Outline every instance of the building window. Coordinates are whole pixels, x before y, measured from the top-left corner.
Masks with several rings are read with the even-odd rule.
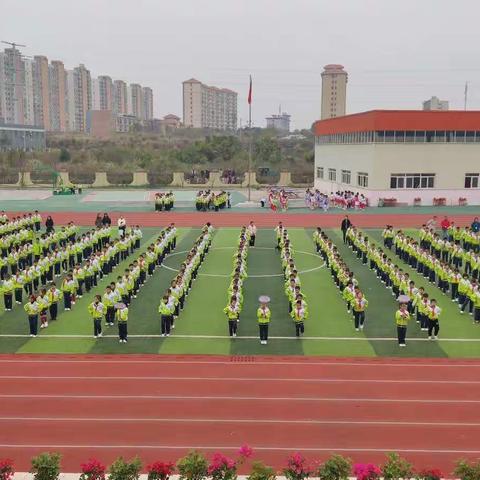
[[[329,181],[336,182],[336,169],[329,168],[328,171],[328,177]]]
[[[469,173],[465,174],[465,182],[464,184],[465,188],[478,188],[479,186],[479,180],[480,174],[476,173]]]
[[[400,174],[391,174],[390,187],[392,189],[403,189],[434,188],[435,174],[431,173],[426,173],[422,174],[418,173]]]
[[[350,184],[351,182],[351,171],[347,170],[341,170],[341,175],[342,183],[346,184]]]
[[[316,178],[319,179],[323,179],[324,177],[324,168],[322,167],[317,167],[316,170]]]
[[[367,188],[368,186],[368,173],[362,172],[358,172],[357,177],[357,186]]]

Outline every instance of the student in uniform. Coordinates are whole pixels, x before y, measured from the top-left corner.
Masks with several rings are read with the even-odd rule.
[[[2,283],[2,287],[1,287],[4,297],[4,303],[5,311],[12,311],[13,295],[14,285],[13,281],[9,275],[6,275],[6,276]]]
[[[72,297],[75,291],[75,283],[71,274],[67,274],[66,278],[63,280],[61,289],[63,293],[64,299],[64,311],[70,311],[72,307]]]
[[[174,308],[169,299],[169,295],[164,295],[160,303],[159,308],[159,312],[161,316],[161,332],[162,336],[170,336],[171,326],[173,318],[173,312]]]
[[[269,301],[270,301],[269,297],[263,296],[260,299],[260,305],[257,311],[257,319],[259,326],[260,343],[263,345],[266,345],[268,340],[268,331],[269,325],[271,318],[271,312],[268,306]]]
[[[128,329],[127,330],[128,314],[128,308],[125,304],[121,303],[116,305],[116,317],[118,325],[119,343],[127,343]]]
[[[57,319],[58,311],[58,303],[61,297],[61,293],[59,289],[57,289],[55,283],[51,282],[51,287],[47,293],[47,296],[49,304],[49,310],[51,321],[55,321]]]
[[[94,301],[88,307],[88,311],[93,320],[94,332],[94,338],[102,337],[102,324],[101,326],[103,316],[107,310],[101,301],[101,296],[96,294]]]
[[[356,294],[352,302],[352,306],[356,331],[363,330],[364,326],[365,318],[365,311],[368,306],[368,302],[361,291],[359,290]]]
[[[296,337],[300,339],[300,336],[304,334],[304,323],[308,316],[308,311],[306,305],[303,304],[301,299],[298,299],[295,304],[292,310],[291,315],[295,323]]]
[[[31,295],[28,303],[24,304],[24,308],[28,316],[30,335],[30,337],[36,337],[38,333],[38,320],[39,306],[36,300],[35,295]]]
[[[410,315],[408,311],[406,303],[401,303],[395,315],[395,319],[397,328],[397,334],[399,347],[406,347],[406,337],[408,322],[410,319]]]
[[[438,335],[440,327],[439,324],[439,317],[441,313],[441,308],[437,304],[436,300],[432,298],[428,310],[428,336],[430,340],[438,339]]]
[[[237,337],[237,328],[239,316],[239,311],[238,313],[239,308],[237,304],[236,297],[232,296],[230,302],[230,304],[225,307],[223,311],[226,315],[228,320],[229,332],[229,337]]]

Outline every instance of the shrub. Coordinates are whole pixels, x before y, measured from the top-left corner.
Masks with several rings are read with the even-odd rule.
[[[356,476],[357,480],[375,480],[379,479],[381,475],[381,471],[376,465],[370,464],[355,464],[353,470],[353,474]]]
[[[102,464],[96,459],[89,459],[87,463],[81,464],[81,471],[80,480],[105,480],[106,466]]]
[[[440,480],[444,477],[441,471],[437,469],[424,469],[415,473],[415,479],[420,480]]]
[[[214,480],[235,480],[237,477],[237,466],[235,461],[231,458],[227,457],[220,453],[215,453],[208,467],[208,475]]]
[[[263,462],[258,461],[253,463],[250,475],[247,476],[247,480],[276,480],[276,474],[275,470],[271,467],[264,464]]]
[[[191,451],[184,457],[178,460],[177,464],[177,468],[179,475],[179,480],[202,480],[207,477],[208,471],[208,464],[207,460],[203,454],[197,451]]]
[[[148,480],[168,480],[171,475],[175,472],[175,467],[174,463],[170,462],[156,462],[147,466]]]
[[[109,480],[139,480],[140,472],[142,465],[141,461],[137,456],[129,462],[124,460],[123,457],[118,457],[112,464],[109,469]]]
[[[61,455],[57,453],[50,453],[46,452],[32,458],[31,465],[31,474],[32,472],[35,480],[58,480],[60,473],[60,465]]]
[[[387,460],[381,469],[384,480],[389,480],[410,479],[412,475],[412,468],[411,464],[407,462],[404,458],[400,457],[397,453],[388,453],[387,456]]]
[[[2,459],[4,460],[0,460],[0,480],[12,480],[15,473],[13,461],[10,459]]]
[[[283,469],[283,473],[285,477],[289,480],[303,480],[308,478],[313,472],[312,468],[308,465],[306,460],[300,453],[296,453],[287,459],[287,467]]]
[[[322,480],[347,480],[350,474],[352,466],[352,460],[344,457],[340,455],[333,455],[320,466],[317,472],[317,476]]]
[[[461,460],[456,463],[454,474],[461,480],[480,480],[480,461],[474,462],[469,462],[465,460]]]

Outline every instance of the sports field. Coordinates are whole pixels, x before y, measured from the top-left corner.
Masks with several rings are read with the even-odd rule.
[[[160,298],[201,231],[196,228],[181,228],[176,249],[148,280],[130,307],[128,344],[119,344],[116,326],[107,328],[105,338],[93,339],[92,320],[87,313],[87,306],[92,300],[94,293],[103,293],[107,282],[115,280],[115,272],[101,282],[96,289],[78,300],[72,311],[63,313],[34,339],[28,336],[28,322],[22,306],[18,305],[10,312],[0,312],[0,351],[4,353],[166,353],[174,354],[293,355],[451,357],[476,357],[480,344],[480,327],[473,324],[470,315],[460,315],[457,305],[431,284],[426,290],[438,298],[442,310],[440,340],[430,342],[415,322],[411,322],[408,332],[408,347],[399,350],[395,336],[396,332],[393,316],[397,305],[391,294],[370,270],[360,262],[344,244],[339,230],[327,230],[327,234],[337,245],[341,254],[354,273],[369,302],[365,331],[356,332],[343,300],[321,258],[315,253],[312,239],[313,229],[303,228],[288,229],[302,283],[302,290],[306,296],[310,313],[303,338],[297,340],[293,322],[289,315],[281,264],[273,229],[258,229],[256,247],[248,249],[247,276],[244,285],[244,305],[236,339],[229,338],[226,318],[223,309],[227,302],[227,292],[239,228],[216,229],[211,249],[202,265],[171,336],[163,339],[160,334],[160,317],[157,311]],[[256,315],[258,297],[263,294],[271,297],[272,318],[269,345],[259,345]],[[149,244],[159,234],[160,228],[144,228],[143,246]],[[425,284],[425,280],[403,264],[418,286]],[[380,230],[367,230],[371,239],[381,242]],[[126,267],[132,259],[124,261]]]

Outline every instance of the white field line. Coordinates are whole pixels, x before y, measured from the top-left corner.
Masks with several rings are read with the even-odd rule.
[[[194,381],[219,382],[263,382],[322,383],[326,384],[331,383],[336,383],[377,384],[410,384],[473,385],[480,384],[480,380],[428,380],[402,379],[398,380],[394,379],[369,379],[347,378],[308,378],[268,377],[203,377],[197,376],[193,377],[183,376],[115,376],[61,375],[0,375],[0,380],[70,380],[115,381],[119,380],[124,381],[186,381],[190,382]]]
[[[480,404],[480,399],[418,399],[412,398],[408,399],[388,398],[369,398],[347,397],[324,397],[288,396],[284,397],[264,396],[231,396],[221,395],[217,396],[207,395],[153,395],[149,394],[127,395],[122,394],[112,395],[66,394],[0,394],[0,398],[11,399],[50,399],[73,400],[84,399],[91,400],[153,400],[206,401],[250,401],[255,402],[259,401],[298,402],[333,402],[358,403],[362,402],[367,403],[388,403],[437,404]]]
[[[270,424],[315,425],[345,425],[374,426],[404,426],[423,427],[427,426],[436,427],[480,427],[480,422],[424,422],[402,421],[389,421],[385,420],[371,421],[335,420],[313,420],[309,419],[303,420],[260,419],[251,419],[229,418],[224,419],[212,418],[158,418],[154,417],[148,418],[130,418],[82,417],[12,417],[1,416],[0,422],[7,422],[11,421],[18,422],[98,422],[108,423],[110,422],[133,423],[187,423],[248,424]]]

